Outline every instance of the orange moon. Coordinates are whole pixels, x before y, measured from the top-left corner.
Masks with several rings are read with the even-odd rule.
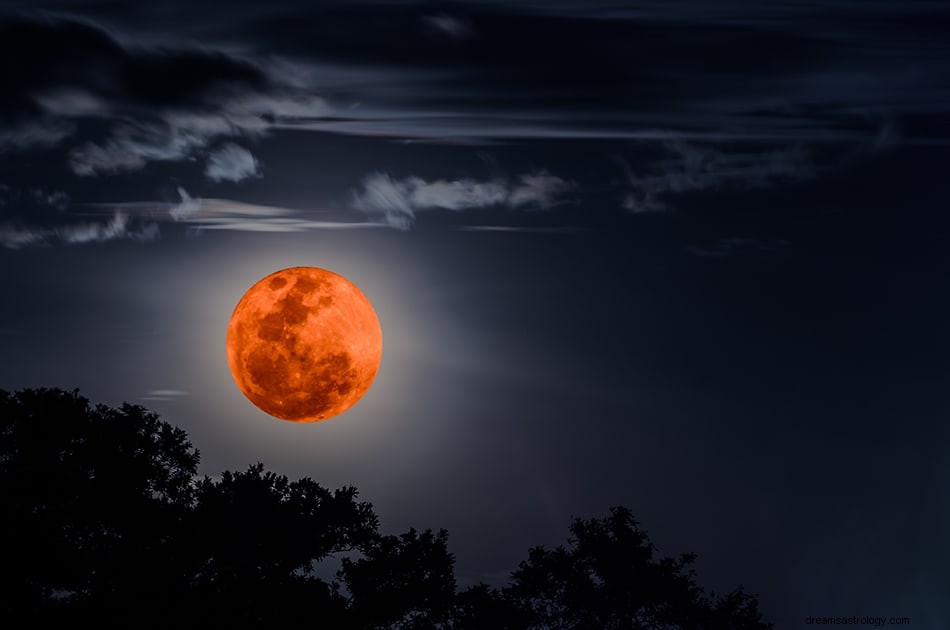
[[[382,353],[382,333],[378,318],[370,302],[355,285],[335,273],[315,267],[292,267],[275,272],[261,279],[246,292],[235,307],[228,326],[226,343],[229,367],[237,386],[254,405],[271,416],[293,422],[315,422],[337,416],[352,407],[369,389],[378,371]]]

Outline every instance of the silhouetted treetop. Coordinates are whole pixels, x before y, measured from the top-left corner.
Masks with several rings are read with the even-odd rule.
[[[197,483],[195,505],[191,517],[202,526],[195,530],[193,541],[195,555],[207,557],[200,572],[200,581],[223,583],[244,580],[280,580],[290,575],[312,573],[313,563],[324,559],[330,554],[365,547],[375,540],[378,520],[369,504],[356,502],[357,491],[353,488],[342,488],[332,492],[309,479],[290,482],[287,477],[267,472],[259,462],[242,473],[225,472],[219,480],[205,479]]]
[[[0,470],[5,481],[15,482],[16,496],[24,501],[41,495],[30,490],[57,491],[70,498],[94,496],[107,505],[115,492],[127,500],[146,501],[156,500],[170,504],[181,504],[189,502],[200,455],[188,440],[186,432],[160,420],[158,416],[137,405],[123,404],[118,410],[102,405],[93,406],[75,391],[41,389],[20,391],[14,396],[0,389]]]
[[[552,549],[534,548],[529,551],[529,556],[512,575],[512,585],[506,589],[506,596],[525,608],[531,621],[528,627],[559,629],[600,628],[613,630],[667,628],[707,630],[740,630],[769,627],[761,621],[756,599],[738,590],[725,597],[707,597],[695,581],[695,572],[690,568],[695,559],[695,554],[684,554],[676,558],[658,557],[656,549],[628,509],[615,506],[607,517],[599,519],[575,519],[570,528],[571,534],[567,545]]]
[[[363,558],[356,560],[344,558],[340,573],[350,593],[350,605],[358,626],[362,628],[431,628],[444,627],[452,611],[455,595],[454,558],[447,548],[448,533],[444,530],[434,533],[429,529],[419,533],[413,528],[400,536],[380,536],[366,550]]]
[[[11,393],[0,390],[0,494],[3,498],[0,543],[4,562],[0,576],[0,623],[27,618],[39,626],[64,623],[102,627],[274,627],[278,624],[347,629],[570,629],[757,630],[771,627],[761,619],[756,598],[738,589],[722,597],[707,594],[695,583],[692,554],[662,558],[627,509],[617,506],[604,519],[574,519],[566,546],[531,549],[504,589],[480,584],[458,593],[446,530],[412,530],[396,535],[380,534],[378,516],[352,486],[329,490],[309,478],[292,481],[257,464],[213,478],[196,476],[200,455],[183,432],[138,405],[94,406],[76,391],[29,389]],[[327,562],[338,562],[335,578],[327,580]]]
[[[92,405],[77,392],[44,389],[22,391],[12,395],[0,390],[0,493],[4,498],[4,517],[0,526],[0,536],[12,549],[4,568],[4,603],[35,607],[68,599],[87,600],[99,593],[123,591],[133,587],[126,579],[132,573],[146,578],[145,564],[153,566],[157,577],[174,541],[170,538],[191,502],[198,455],[183,431],[163,422],[142,407],[127,404],[118,409]]]

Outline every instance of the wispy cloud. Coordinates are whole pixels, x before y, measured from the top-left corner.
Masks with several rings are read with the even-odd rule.
[[[31,187],[17,187],[5,184],[0,184],[0,210],[18,213],[50,212],[60,213],[66,209],[70,202],[70,195],[64,191],[56,190],[47,190]]]
[[[122,239],[142,241],[149,241],[160,237],[157,223],[143,221],[118,208],[111,208],[104,214],[90,218],[70,212],[71,204],[70,194],[59,190],[48,190],[32,187],[23,187],[0,184],[0,247],[15,249],[44,245],[97,243]]]
[[[140,397],[141,400],[152,401],[162,401],[166,402],[179,400],[190,395],[190,392],[184,390],[170,389],[156,389],[148,392],[143,396]]]
[[[228,139],[259,137],[276,125],[295,119],[325,116],[331,111],[322,98],[290,76],[266,64],[215,51],[212,47],[127,45],[96,26],[67,19],[32,20],[0,17],[0,54],[22,60],[5,80],[8,97],[0,106],[0,153],[46,147],[67,142],[67,166],[79,177],[94,177],[141,170],[151,162],[206,161],[205,172],[211,181],[237,181],[259,174],[257,160],[245,149],[233,143],[215,144]]]
[[[511,188],[507,201],[510,206],[516,208],[532,206],[547,209],[564,201],[564,196],[576,187],[573,182],[561,178],[550,174],[544,171],[534,173],[521,175],[515,185]]]
[[[30,246],[49,245],[57,243],[74,244],[99,243],[116,240],[131,240],[143,242],[155,240],[160,236],[159,227],[153,222],[144,223],[135,221],[125,213],[116,210],[109,219],[98,221],[89,221],[71,222],[53,227],[47,227],[42,225],[9,223],[0,224],[0,245],[9,249],[18,249]]]
[[[259,137],[288,117],[304,115],[311,116],[326,114],[328,110],[322,100],[312,96],[271,98],[255,94],[245,94],[231,97],[213,106],[210,112],[190,112],[186,110],[142,112],[137,118],[115,122],[105,139],[86,142],[69,150],[68,165],[75,174],[84,177],[106,175],[141,170],[150,162],[173,162],[205,158],[205,175],[212,181],[238,181],[260,174],[258,160],[246,149],[230,141],[209,152],[208,147],[220,138]],[[100,117],[110,118],[109,112],[101,112]]]
[[[251,204],[225,199],[206,199],[197,201],[201,206],[186,218],[180,218],[179,221],[190,225],[197,230],[218,230],[256,232],[300,232],[318,230],[373,229],[384,227],[378,223],[365,221],[359,222],[308,219],[309,212],[280,207]]]
[[[351,194],[351,205],[354,209],[374,217],[395,228],[405,230],[411,226],[418,212],[439,209],[457,212],[474,209],[504,206],[525,209],[537,208],[544,209],[565,201],[564,196],[575,187],[574,183],[543,171],[520,175],[513,183],[501,178],[485,181],[464,178],[456,180],[440,180],[427,181],[418,177],[395,179],[387,173],[376,172],[365,177],[360,188]]]
[[[92,221],[65,225],[57,228],[54,233],[66,243],[95,243],[121,239],[129,239],[141,241],[155,240],[159,234],[158,227],[153,223],[136,228],[132,224],[128,215],[121,212],[115,212],[110,220],[103,222]]]
[[[464,40],[475,36],[474,29],[468,20],[463,17],[444,13],[426,15],[421,18],[423,24],[430,34],[457,40]]]
[[[647,162],[638,172],[624,159],[619,160],[625,172],[628,185],[621,202],[622,207],[634,213],[662,212],[670,209],[669,197],[676,194],[728,187],[752,188],[813,177],[818,169],[806,148],[800,145],[763,151],[744,149],[730,153],[705,145],[691,144],[676,136],[662,144],[668,157]]]
[[[262,135],[275,128],[309,129],[433,142],[502,142],[526,138],[648,138],[669,129],[701,139],[786,142],[792,137],[827,143],[861,141],[886,117],[946,114],[948,107],[947,60],[940,2],[881,3],[848,1],[819,3],[825,19],[817,20],[818,3],[769,3],[753,8],[733,3],[529,2],[515,10],[498,2],[469,3],[457,11],[427,11],[399,2],[379,3],[372,8],[379,19],[368,24],[362,3],[313,4],[276,2],[172,22],[174,11],[149,13],[156,23],[147,25],[109,13],[115,32],[68,20],[12,20],[0,34],[0,54],[22,61],[7,86],[14,99],[15,124],[0,124],[0,151],[72,141],[72,169],[86,176],[139,169],[154,160],[193,160],[202,166],[217,142]],[[929,124],[901,142],[948,142],[947,133]],[[90,118],[101,123],[95,137],[75,138]],[[320,94],[344,94],[345,110],[334,110]],[[650,59],[658,62],[617,64],[617,50],[627,59]],[[280,28],[255,28],[258,22],[280,23]],[[143,30],[150,39],[127,45]],[[75,8],[96,15],[95,7]],[[908,73],[908,59],[919,61]]]
[[[363,229],[376,229],[388,226],[373,222],[357,222],[325,221],[285,218],[271,218],[247,220],[236,220],[232,218],[221,217],[198,221],[197,230],[221,230],[255,232],[301,232],[315,230],[340,230]]]
[[[0,154],[9,151],[14,151],[37,147],[46,147],[55,145],[71,135],[75,130],[75,125],[68,121],[49,117],[45,117],[40,119],[21,123],[17,126],[4,129],[0,127]]]
[[[50,231],[39,228],[33,228],[7,223],[5,224],[0,224],[0,244],[9,249],[20,249],[26,247],[47,244],[48,239],[51,235]]]
[[[209,155],[205,171],[205,175],[211,180],[215,182],[225,181],[238,182],[251,177],[260,177],[259,161],[252,155],[250,151],[234,143],[226,143]]]
[[[427,181],[417,177],[398,180],[385,173],[375,173],[365,178],[360,189],[352,193],[351,205],[365,220],[346,220],[338,213],[328,216],[325,212],[249,203],[228,199],[195,197],[182,187],[177,188],[179,200],[175,202],[110,202],[84,205],[92,211],[114,213],[118,216],[130,215],[155,224],[172,223],[188,226],[191,231],[300,232],[318,230],[409,229],[418,211],[442,209],[457,212],[482,208],[501,207],[523,210],[545,209],[566,201],[566,195],[576,187],[574,183],[546,172],[540,171],[522,175],[511,181],[502,178],[486,181],[470,179]],[[469,226],[462,229],[483,230],[560,231],[562,228],[491,226]],[[29,240],[29,236],[10,233],[9,240]]]
[[[528,226],[506,225],[462,225],[455,228],[456,231],[479,232],[504,233],[531,233],[564,234],[579,232],[582,228],[573,226]]]
[[[176,223],[186,225],[193,231],[206,231],[283,232],[299,232],[319,230],[374,229],[389,227],[387,225],[368,221],[340,221],[314,219],[314,212],[277,206],[245,203],[237,200],[193,197],[183,188],[179,187],[177,191],[180,198],[179,202],[117,202],[88,204],[87,207],[108,212],[128,212],[145,219],[160,223]]]
[[[686,248],[689,253],[697,256],[714,258],[718,257],[748,255],[758,255],[772,253],[785,249],[790,245],[786,240],[765,240],[756,238],[738,237],[728,237],[719,239],[710,245],[693,245]]]
[[[200,211],[202,206],[202,200],[199,198],[192,198],[183,187],[178,187],[177,191],[181,199],[180,203],[171,206],[168,211],[170,218],[174,221],[187,221]]]

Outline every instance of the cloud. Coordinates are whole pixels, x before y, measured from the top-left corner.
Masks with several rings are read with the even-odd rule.
[[[115,122],[105,140],[87,142],[70,150],[67,165],[79,176],[107,175],[142,170],[149,162],[194,160],[212,143],[221,138],[263,136],[270,128],[280,125],[287,116],[315,115],[327,111],[322,101],[316,97],[274,98],[251,94],[243,94],[216,102],[210,112],[177,111],[141,113],[139,120]],[[233,143],[227,143],[210,153],[204,174],[214,181],[235,181],[259,174],[257,160],[245,149]]]
[[[169,210],[169,215],[173,221],[187,221],[201,210],[202,202],[201,198],[193,199],[182,187],[178,187],[177,190],[181,200],[179,204],[173,205]]]
[[[60,214],[69,206],[70,200],[69,194],[63,191],[55,190],[46,190],[32,187],[20,188],[0,183],[0,212],[26,215],[31,216],[38,214]]]
[[[317,230],[335,230],[374,229],[388,226],[384,224],[372,222],[321,221],[317,220],[284,218],[274,218],[239,220],[223,217],[201,221],[196,227],[197,230],[219,230],[253,232],[287,233]]]
[[[216,231],[220,230],[252,232],[301,232],[315,230],[366,229],[384,227],[376,223],[361,222],[316,220],[310,217],[308,212],[280,207],[251,204],[225,199],[215,199],[193,200],[184,193],[182,203],[174,207],[179,208],[186,203],[192,204],[192,209],[188,215],[178,219],[198,231]]]
[[[18,249],[30,246],[43,245],[47,243],[47,239],[49,235],[48,231],[20,226],[13,224],[5,223],[0,225],[0,245],[9,249]]]
[[[198,160],[219,140],[261,136],[274,127],[296,119],[326,115],[330,111],[323,99],[281,72],[204,47],[157,47],[145,45],[127,46],[97,27],[66,19],[25,20],[0,18],[0,56],[19,60],[7,70],[0,93],[0,153],[41,149],[57,144],[67,144],[67,165],[76,175],[87,177],[139,171],[152,162]],[[231,142],[211,151],[205,171],[213,181],[235,181],[259,174],[257,163],[250,153]]]
[[[841,4],[831,9],[840,19],[816,37],[807,13],[788,7],[764,9],[739,19],[732,11],[709,11],[694,2],[686,12],[657,3],[626,10],[609,3],[530,3],[516,11],[497,3],[475,3],[451,14],[393,2],[373,6],[378,19],[367,22],[362,4],[333,3],[332,8],[278,2],[265,8],[246,5],[222,15],[195,15],[185,24],[171,23],[167,13],[153,12],[154,25],[107,12],[110,31],[74,19],[0,20],[0,56],[16,60],[0,90],[0,153],[64,145],[70,170],[84,177],[136,172],[155,162],[192,162],[215,181],[234,181],[261,174],[250,154],[214,149],[281,129],[309,130],[443,143],[495,143],[521,139],[591,138],[664,140],[672,132],[700,143],[767,142],[777,146],[795,139],[818,144],[866,143],[884,120],[945,115],[950,90],[942,79],[949,67],[931,28],[933,10],[904,7],[885,33]],[[937,124],[906,124],[916,134],[886,136],[879,149],[910,142],[950,142]],[[653,211],[666,205],[648,192],[623,200],[630,211]],[[342,117],[319,94],[336,94],[348,107]],[[629,59],[659,59],[659,64],[617,64],[618,49]],[[906,73],[907,58],[921,59],[917,72]],[[392,211],[392,218],[405,224],[407,212]],[[97,15],[91,4],[80,10]]]
[[[470,23],[465,18],[444,13],[423,16],[421,19],[426,29],[432,34],[439,37],[443,37],[456,40],[464,40],[472,37],[476,34]]]
[[[284,233],[320,230],[376,229],[389,227],[383,223],[364,221],[360,222],[348,221],[320,220],[312,218],[313,212],[282,207],[245,203],[236,200],[192,197],[184,188],[176,189],[181,200],[177,203],[159,202],[119,202],[86,204],[93,211],[112,213],[132,213],[142,219],[154,222],[170,222],[186,225],[192,233],[207,231],[234,231]]]
[[[215,182],[225,181],[238,182],[248,178],[260,176],[258,160],[246,149],[233,143],[227,143],[210,153],[204,174],[211,180]]]
[[[754,8],[734,3],[677,2],[527,2],[515,8],[504,2],[474,2],[446,12],[407,2],[373,3],[374,20],[367,20],[364,2],[299,4],[285,0],[259,7],[243,6],[241,16],[228,19],[195,16],[192,27],[196,33],[219,32],[224,41],[235,41],[310,65],[328,93],[343,94],[361,106],[351,119],[304,123],[349,133],[456,141],[474,138],[502,141],[518,138],[628,138],[665,130],[730,139],[786,140],[791,137],[808,137],[828,143],[848,142],[872,134],[881,119],[929,110],[945,115],[948,101],[946,39],[934,25],[945,19],[939,3],[830,2],[822,5],[826,19],[816,31],[814,2],[760,3]],[[917,133],[947,136],[946,131],[930,126]],[[907,72],[907,59],[916,59],[915,72]]]
[[[534,233],[563,234],[576,233],[583,228],[568,226],[531,226],[509,225],[462,225],[453,228],[458,231],[477,232],[506,233]]]
[[[136,171],[145,167],[147,154],[151,159],[177,159],[184,154],[159,147],[126,140],[112,140],[103,145],[87,142],[83,146],[72,149],[69,154],[68,163],[71,170],[77,175],[84,177],[106,174],[114,174],[125,171]]]
[[[14,151],[38,147],[43,148],[56,145],[74,132],[75,126],[67,121],[51,118],[24,122],[7,128],[0,127],[0,154],[9,151]]]
[[[806,148],[800,145],[761,151],[739,150],[727,152],[705,145],[691,144],[680,138],[671,138],[662,144],[666,157],[645,163],[643,174],[637,173],[626,160],[619,160],[625,172],[628,185],[621,202],[623,208],[635,214],[666,211],[670,209],[669,197],[677,194],[721,188],[755,188],[814,177],[819,169]]]
[[[830,143],[851,142],[873,134],[881,119],[947,114],[948,65],[939,3],[889,3],[885,21],[881,3],[835,2],[826,7],[822,28],[815,31],[813,3],[763,3],[754,10],[734,3],[687,3],[531,2],[514,9],[501,2],[476,2],[448,12],[403,2],[373,3],[374,20],[367,20],[365,2],[300,3],[282,0],[256,5],[247,2],[223,12],[193,12],[182,22],[174,10],[112,11],[106,4],[70,3],[71,8],[115,29],[109,32],[74,20],[8,20],[0,29],[0,55],[19,60],[5,80],[0,118],[0,145],[22,146],[42,137],[47,144],[68,137],[78,120],[164,122],[167,134],[192,126],[178,117],[203,117],[202,147],[283,126],[442,141],[504,141],[516,138],[637,138],[671,130],[700,137],[785,141],[792,136]],[[907,125],[914,133],[901,141],[948,141],[940,125]],[[343,121],[316,94],[334,94],[360,107]],[[105,149],[112,138],[108,130],[104,137],[82,139]],[[201,151],[188,150],[174,159],[199,158]],[[618,63],[618,59],[650,59],[657,63]],[[916,59],[915,72],[907,72],[907,59]]]
[[[546,209],[563,201],[563,196],[574,188],[573,183],[543,171],[519,176],[519,183],[513,187],[508,197],[508,204],[513,207],[536,206]]]
[[[132,240],[142,242],[157,240],[161,234],[156,223],[142,223],[134,221],[127,215],[117,211],[109,219],[102,221],[89,221],[65,223],[54,227],[34,224],[30,225],[11,223],[0,223],[0,245],[9,249],[18,249],[30,246],[47,245],[56,243],[73,244],[99,243],[116,240]]]
[[[773,253],[788,247],[789,243],[784,240],[766,240],[754,238],[738,237],[728,237],[719,239],[712,244],[707,246],[690,245],[686,249],[689,253],[697,256],[708,257],[719,257],[745,255],[759,255]]]
[[[397,188],[405,198],[405,203],[415,209],[427,209],[438,208],[457,211],[502,204],[506,201],[508,194],[505,184],[501,181],[478,182],[470,179],[463,179],[454,181],[438,180],[430,182],[414,177],[395,184],[388,176],[383,176],[387,181],[383,181],[378,178],[366,187]]]
[[[141,400],[152,401],[162,401],[167,402],[179,400],[190,395],[190,392],[184,390],[168,389],[156,389],[148,392],[140,398]]]
[[[383,222],[398,229],[408,229],[414,221],[417,212],[438,209],[458,212],[473,209],[507,206],[511,208],[548,208],[564,201],[563,196],[575,187],[573,183],[543,171],[519,176],[514,185],[502,178],[486,181],[478,181],[468,178],[456,180],[440,180],[428,181],[415,176],[400,180],[392,178],[388,173],[373,173],[364,178],[360,189],[351,194],[351,206],[358,211],[374,216]]]
[[[62,191],[27,187],[23,188],[0,184],[0,246],[11,249],[45,245],[95,243],[122,239],[149,241],[159,237],[158,225],[153,222],[141,221],[118,209],[110,209],[107,215],[101,218],[81,220],[69,212],[71,201],[70,196]]]
[[[126,214],[116,212],[111,219],[105,222],[84,222],[63,226],[56,229],[55,233],[66,243],[79,243],[102,242],[121,238],[128,230],[128,218]]]

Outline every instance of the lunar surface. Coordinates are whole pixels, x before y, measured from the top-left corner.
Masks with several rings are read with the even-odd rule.
[[[354,405],[369,389],[378,371],[382,352],[382,333],[377,316],[370,302],[355,285],[335,273],[315,267],[293,267],[268,275],[250,288],[235,307],[228,327],[226,344],[230,370],[240,390],[255,406],[274,417],[293,422],[315,422],[341,414]]]

